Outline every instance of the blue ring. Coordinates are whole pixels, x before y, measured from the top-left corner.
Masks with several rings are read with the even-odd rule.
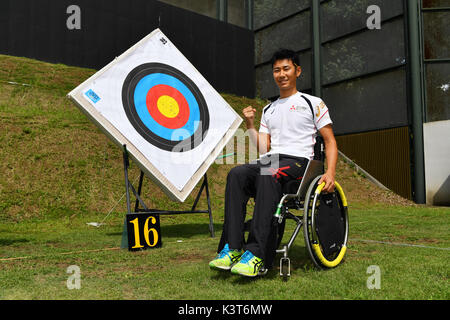
[[[134,102],[137,114],[145,126],[157,135],[167,140],[174,141],[181,141],[194,135],[200,123],[200,113],[199,106],[193,94],[181,81],[174,77],[163,73],[154,73],[146,76],[139,80],[134,92]],[[182,128],[174,129],[166,128],[155,121],[148,111],[146,100],[147,94],[150,89],[157,85],[168,85],[178,90],[185,98],[188,104],[190,113],[188,121]]]

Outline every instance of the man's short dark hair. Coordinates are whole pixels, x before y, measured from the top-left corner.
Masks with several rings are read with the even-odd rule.
[[[295,65],[299,66],[300,64],[299,58],[297,53],[291,50],[287,49],[278,49],[273,55],[271,59],[271,61],[272,67],[276,61],[281,60],[287,59],[292,61],[294,64]]]

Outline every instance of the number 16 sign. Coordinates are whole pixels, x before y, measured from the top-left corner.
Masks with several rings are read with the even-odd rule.
[[[126,215],[126,221],[128,237],[128,250],[132,251],[136,251],[141,250],[152,248],[157,248],[162,246],[159,216],[157,215],[153,215],[150,213],[131,213]]]

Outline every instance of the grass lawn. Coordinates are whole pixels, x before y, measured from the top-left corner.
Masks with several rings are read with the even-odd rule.
[[[349,247],[344,262],[335,269],[320,271],[314,268],[307,254],[301,233],[290,251],[292,274],[288,282],[282,282],[277,266],[264,277],[249,279],[209,269],[208,263],[215,255],[223,222],[223,199],[226,175],[233,164],[213,164],[208,171],[216,237],[211,239],[208,229],[208,216],[203,214],[171,216],[161,216],[162,248],[135,252],[120,248],[125,209],[121,152],[64,95],[96,71],[39,62],[33,60],[0,55],[0,243],[0,299],[168,299],[224,299],[228,300],[255,299],[295,300],[301,299],[450,299],[448,262],[450,257],[449,221],[450,208],[416,205],[388,191],[379,189],[340,160],[338,179],[346,192],[349,200],[350,233]],[[144,184],[143,196],[151,207],[169,210],[190,209],[198,186],[185,203],[173,203],[147,178]],[[238,111],[249,104],[259,108],[266,102],[223,94],[224,98]],[[66,271],[72,265],[79,266],[80,289],[69,289],[67,283],[72,274]],[[373,276],[371,266],[379,269],[379,289],[369,289],[367,284]],[[138,169],[132,163],[130,181],[138,176]],[[104,222],[101,227],[88,226],[88,222]],[[197,208],[207,208],[204,195]],[[294,226],[288,222],[286,236]]]
[[[73,218],[49,219],[2,224],[0,228],[2,254],[0,280],[0,297],[4,299],[283,299],[450,299],[448,277],[449,242],[447,222],[449,209],[388,207],[351,208],[350,215],[351,223],[349,247],[344,263],[332,270],[318,271],[312,266],[300,235],[291,251],[292,275],[288,282],[282,282],[276,267],[264,278],[250,279],[210,270],[207,263],[215,254],[222,220],[220,213],[215,210],[215,227],[218,231],[215,239],[209,236],[207,219],[205,215],[169,217],[165,216],[161,219],[163,243],[163,248],[136,252],[130,252],[120,247],[123,217],[118,213],[108,219],[106,224],[98,228],[87,226],[85,222],[101,220],[101,215],[85,215]],[[68,290],[66,283],[70,275],[66,269],[74,264],[80,268],[81,286],[80,290]],[[366,272],[372,264],[380,268],[380,289],[368,289],[367,281],[371,274]],[[395,244],[366,242],[362,240],[376,240]],[[406,244],[423,246],[405,246]]]

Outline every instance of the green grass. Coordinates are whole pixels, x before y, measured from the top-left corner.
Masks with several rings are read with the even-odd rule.
[[[86,222],[102,219],[101,215],[70,218],[29,220],[16,224],[8,224],[0,226],[2,257],[15,258],[1,261],[0,290],[1,299],[341,299],[448,299],[448,265],[449,251],[436,249],[450,247],[446,223],[448,209],[416,208],[405,212],[403,207],[357,209],[351,210],[351,230],[349,248],[344,263],[332,270],[318,271],[313,267],[306,253],[302,237],[298,237],[290,255],[292,260],[292,277],[287,283],[282,282],[277,273],[279,269],[272,270],[266,277],[252,280],[210,270],[207,263],[215,254],[218,238],[213,239],[208,236],[207,217],[201,215],[176,217],[163,216],[161,221],[163,242],[163,248],[132,253],[120,248],[122,217],[116,214],[107,220],[107,224],[99,228],[86,226]],[[66,271],[70,265],[78,265],[81,271],[81,290],[67,290],[66,283],[69,276]],[[367,267],[377,265],[381,270],[381,289],[369,290],[366,285]],[[421,244],[427,247],[410,247],[362,242],[358,239],[369,239],[408,244]],[[216,230],[220,230],[221,220],[216,214]],[[404,224],[403,213],[409,222]]]
[[[378,189],[341,160],[337,177],[349,198],[350,233],[349,249],[343,263],[333,270],[316,271],[307,255],[301,233],[290,253],[293,274],[288,282],[282,282],[276,267],[264,278],[248,279],[208,269],[208,261],[214,257],[223,224],[223,201],[226,174],[233,165],[213,164],[208,171],[216,238],[209,237],[207,214],[161,216],[162,248],[137,252],[120,249],[123,222],[126,206],[123,196],[124,190],[121,151],[100,132],[64,95],[96,71],[44,63],[28,59],[0,55],[0,232],[0,299],[284,299],[449,299],[449,208],[416,205],[392,193]],[[147,178],[144,183],[143,196],[151,207],[169,210],[190,209],[199,185],[185,203],[173,203]],[[223,94],[224,98],[238,111],[250,104],[260,108],[266,101]],[[81,289],[68,290],[66,283],[68,278],[67,267],[78,265],[81,273]],[[367,267],[377,265],[381,271],[381,289],[367,289]],[[132,163],[129,179],[134,180],[138,175],[137,167]],[[100,228],[88,226],[87,222],[105,222]],[[207,208],[204,195],[197,207]],[[7,82],[27,83],[32,86],[13,85]],[[289,222],[286,234],[294,228]]]

